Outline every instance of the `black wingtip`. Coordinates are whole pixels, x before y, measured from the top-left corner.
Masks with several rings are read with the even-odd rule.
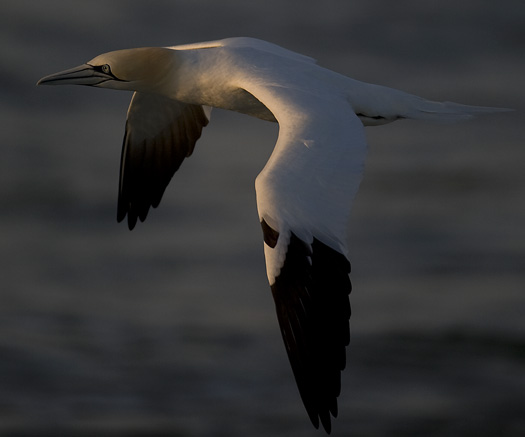
[[[132,214],[128,213],[128,227],[131,232],[134,228],[137,222],[137,216]]]
[[[137,222],[137,216],[132,214],[128,213],[121,214],[120,210],[117,214],[117,223],[120,223],[126,218],[126,214],[128,218],[127,222],[128,228],[131,232],[133,230]]]
[[[126,217],[127,213],[127,209],[124,202],[122,200],[120,194],[117,203],[117,216],[116,218],[118,223],[121,223]]]
[[[271,289],[275,301],[277,314],[283,338],[302,400],[313,426],[318,430],[321,424],[327,434],[331,433],[331,417],[338,417],[337,399],[341,390],[341,371],[345,368],[346,358],[345,348],[349,343],[350,295],[351,285],[349,276],[350,264],[344,255],[316,239],[309,245],[292,233],[290,239],[284,264]]]
[[[313,411],[307,408],[307,412],[311,422],[315,429],[319,429],[321,424],[327,434],[331,434],[332,429],[331,424],[331,419],[330,415],[331,411],[316,411],[318,410]],[[336,414],[331,413],[335,419],[337,416],[337,411]]]
[[[331,434],[331,423],[330,414],[327,410],[326,412],[322,413],[319,414],[320,419],[323,426],[327,434]]]

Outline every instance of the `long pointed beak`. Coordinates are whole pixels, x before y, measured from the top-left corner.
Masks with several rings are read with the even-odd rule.
[[[82,85],[95,86],[107,81],[115,79],[112,76],[97,70],[92,66],[88,64],[82,64],[80,66],[50,75],[44,77],[37,82],[37,85],[58,85],[69,84]]]

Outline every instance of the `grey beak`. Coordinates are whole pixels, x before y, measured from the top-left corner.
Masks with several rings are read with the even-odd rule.
[[[82,64],[80,66],[53,74],[44,77],[37,82],[37,85],[58,85],[69,84],[93,86],[98,85],[106,81],[115,79],[112,76],[97,70],[92,66],[88,64]]]

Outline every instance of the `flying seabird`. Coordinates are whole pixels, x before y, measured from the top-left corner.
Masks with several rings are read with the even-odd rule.
[[[341,372],[346,366],[346,348],[350,340],[350,268],[346,239],[346,229],[352,202],[361,181],[367,149],[364,126],[385,124],[401,119],[456,121],[505,109],[464,105],[448,102],[434,102],[394,89],[357,81],[317,65],[315,60],[264,41],[250,38],[229,38],[224,40],[175,46],[127,49],[105,53],[78,67],[42,78],[38,83],[48,85],[75,84],[134,91],[128,111],[121,159],[117,218],[120,223],[127,215],[129,229],[133,229],[138,219],[144,221],[151,206],[157,207],[169,182],[185,158],[191,155],[202,130],[209,123],[211,107],[227,109],[279,124],[279,136],[273,152],[255,182],[258,212],[263,234],[267,275],[275,303],[280,329],[303,403],[314,426],[318,429],[320,421],[328,434],[331,429],[331,415],[337,417],[337,400],[341,387]]]

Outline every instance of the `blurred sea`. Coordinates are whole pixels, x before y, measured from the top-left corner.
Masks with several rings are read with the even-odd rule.
[[[42,76],[83,63],[101,52],[139,46],[161,46],[239,36],[259,37],[318,59],[320,64],[357,79],[402,89],[431,99],[514,108],[514,112],[453,125],[407,122],[367,129],[370,149],[366,175],[354,207],[349,236],[352,266],[352,339],[333,436],[525,436],[525,85],[525,7],[522,0],[408,1],[210,1],[2,1],[0,8],[0,136],[0,436],[316,436],[301,403],[283,347],[264,270],[261,234],[255,206],[254,180],[272,151],[278,126],[216,109],[193,155],[175,176],[159,208],[132,232],[115,220],[120,148],[130,93],[75,87],[35,87]]]

